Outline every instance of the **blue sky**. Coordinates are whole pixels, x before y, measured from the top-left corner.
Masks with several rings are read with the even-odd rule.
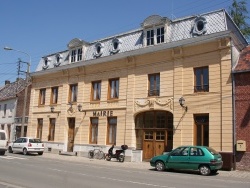
[[[15,81],[17,77],[17,62],[19,57],[23,61],[29,61],[28,55],[15,51],[7,51],[2,49],[6,46],[28,53],[31,57],[31,72],[35,71],[37,65],[42,56],[61,51],[66,50],[68,42],[75,37],[90,42],[109,36],[139,28],[144,19],[151,15],[155,14],[167,17],[171,19],[204,13],[222,8],[227,9],[232,4],[232,0],[105,0],[98,0],[92,1],[88,0],[1,0],[0,5],[0,21],[1,25],[0,34],[0,86],[4,85],[5,80]],[[22,64],[21,70],[26,70],[26,64]],[[250,13],[250,1],[247,7]]]

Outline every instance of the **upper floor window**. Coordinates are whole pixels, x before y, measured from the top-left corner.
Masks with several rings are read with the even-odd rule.
[[[97,58],[101,56],[103,52],[103,47],[104,47],[102,43],[99,42],[95,44],[95,53],[94,51],[93,56]]]
[[[77,102],[77,98],[78,86],[77,84],[72,84],[71,86],[70,84],[69,97],[69,102]]]
[[[71,53],[71,62],[75,62],[76,60],[76,50],[72,50]]]
[[[157,37],[156,35],[157,39],[157,44],[165,42],[164,41],[164,27],[160,27],[162,28],[157,28]]]
[[[116,79],[110,79],[109,82],[109,99],[118,99],[119,97],[119,78],[114,78]]]
[[[82,48],[79,48],[77,51],[77,61],[81,61],[82,59]]]
[[[54,64],[55,67],[58,67],[61,63],[62,55],[61,54],[57,54],[56,57],[56,62]]]
[[[149,81],[148,88],[148,96],[159,96],[160,94],[160,74],[158,73],[156,74],[152,74],[148,75],[148,83]]]
[[[6,116],[7,110],[7,104],[4,104],[4,118]]]
[[[116,38],[115,37],[112,41],[112,50],[111,48],[110,53],[114,54],[120,51],[120,44],[122,43],[120,39]]]
[[[147,46],[150,45],[154,45],[154,30],[148,30],[147,33]]]
[[[51,88],[51,104],[57,104],[58,100],[58,87],[55,87]]]
[[[162,43],[165,41],[165,28],[163,27],[159,27],[157,28],[156,28],[149,30],[146,31],[146,44],[147,46],[152,45],[156,44],[155,43],[155,40],[157,44]]]
[[[96,82],[92,82],[92,96],[91,100],[95,101],[99,101],[101,97],[101,81],[94,81]]]
[[[43,67],[42,67],[44,70],[48,68],[49,66],[49,62],[52,60],[48,57],[45,57],[44,60]]]
[[[39,94],[39,105],[44,105],[45,103],[45,101],[46,89],[40,89]]]
[[[195,83],[194,88],[194,92],[208,92],[209,90],[209,80],[208,67],[201,67],[197,68],[194,68],[194,80],[195,78],[194,85]]]

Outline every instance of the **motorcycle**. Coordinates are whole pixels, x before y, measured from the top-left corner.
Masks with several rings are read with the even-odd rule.
[[[106,154],[105,158],[107,161],[111,161],[112,158],[116,158],[118,160],[116,161],[123,162],[124,162],[125,158],[125,150],[129,148],[128,147],[127,145],[123,145],[121,146],[121,150],[116,150],[114,154],[113,152],[114,146],[113,144],[110,149],[109,149],[107,154]]]

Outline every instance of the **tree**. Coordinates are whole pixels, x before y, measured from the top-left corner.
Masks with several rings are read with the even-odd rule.
[[[246,0],[236,1],[238,0],[233,0],[232,6],[229,7],[229,13],[231,16],[233,20],[240,30],[244,36],[248,39],[250,38],[250,26],[247,22],[247,19],[249,19],[249,16],[247,16],[248,12],[247,8],[247,4]]]

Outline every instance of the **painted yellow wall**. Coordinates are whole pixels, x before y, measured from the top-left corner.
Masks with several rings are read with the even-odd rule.
[[[174,136],[174,146],[193,144],[194,130],[193,114],[209,113],[209,133],[210,141],[209,145],[219,151],[232,151],[232,86],[230,74],[231,72],[231,59],[229,46],[220,47],[218,41],[200,44],[182,47],[175,49],[167,49],[162,51],[125,58],[115,61],[107,62],[90,66],[71,69],[45,75],[33,77],[28,134],[36,137],[37,122],[37,118],[43,118],[43,140],[47,141],[49,122],[49,118],[56,118],[55,142],[59,142],[66,143],[68,127],[67,117],[76,117],[76,125],[75,144],[89,144],[89,131],[90,119],[93,115],[93,111],[104,110],[113,110],[113,115],[118,118],[117,133],[117,145],[126,144],[132,147],[136,147],[136,137],[134,129],[134,119],[137,114],[143,111],[150,110],[166,110],[172,112],[174,117],[174,127],[176,128]],[[194,76],[193,67],[209,66],[209,92],[199,93],[194,93]],[[148,87],[148,74],[160,73],[160,96],[155,98],[149,98],[147,93]],[[109,78],[120,78],[119,100],[113,102],[107,101],[108,85]],[[78,83],[78,103],[73,105],[74,113],[67,113],[69,107],[68,102],[69,84]],[[102,80],[101,93],[101,103],[96,103],[90,102],[91,86],[91,81]],[[105,145],[107,134],[107,117],[99,117],[99,129],[98,144]],[[58,103],[55,107],[56,113],[50,113],[50,94],[52,86],[59,86],[59,96]],[[38,106],[39,89],[46,88],[46,104],[42,107]],[[184,109],[180,106],[178,100],[182,95],[185,99],[188,110],[186,114]],[[86,117],[83,112],[78,112],[77,107],[78,104],[82,104],[84,110],[86,110]],[[151,106],[142,104],[150,99],[153,102]]]

